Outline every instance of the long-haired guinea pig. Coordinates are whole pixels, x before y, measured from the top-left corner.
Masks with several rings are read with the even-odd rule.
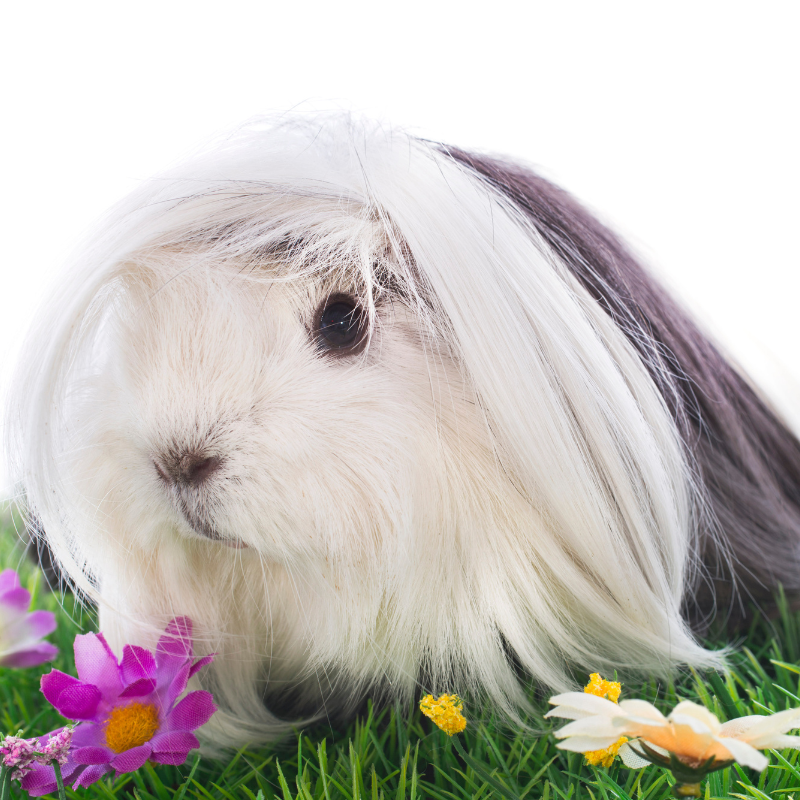
[[[68,268],[30,337],[9,413],[9,449],[31,521],[74,586],[99,605],[100,627],[116,649],[126,642],[149,644],[176,613],[192,617],[201,650],[218,653],[203,679],[222,709],[210,723],[222,743],[270,738],[294,720],[349,714],[367,697],[408,699],[421,687],[482,698],[517,719],[526,706],[527,682],[565,689],[586,669],[665,675],[679,666],[719,667],[724,656],[699,646],[691,627],[750,598],[765,603],[777,585],[800,590],[800,444],[758,394],[609,231],[567,194],[520,165],[418,139],[395,130],[337,117],[253,125],[148,183],[116,207]]]

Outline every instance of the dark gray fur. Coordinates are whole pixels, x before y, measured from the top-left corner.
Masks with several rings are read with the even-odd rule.
[[[442,146],[453,159],[474,172],[516,204],[637,349],[675,419],[693,469],[706,497],[706,508],[697,508],[700,556],[705,568],[688,590],[684,602],[686,616],[699,628],[721,610],[733,620],[746,615],[749,600],[768,607],[779,583],[789,595],[800,593],[800,443],[775,413],[692,320],[641,265],[622,242],[566,192],[519,165]]]

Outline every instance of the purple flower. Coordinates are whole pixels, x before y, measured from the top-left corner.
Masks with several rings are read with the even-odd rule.
[[[119,663],[102,635],[93,633],[76,636],[74,650],[79,680],[55,669],[41,678],[41,689],[47,700],[66,718],[80,722],[74,731],[71,750],[62,768],[63,781],[74,786],[88,786],[113,769],[118,774],[137,770],[148,760],[156,763],[179,765],[184,763],[190,751],[200,745],[193,731],[206,723],[216,710],[212,695],[205,691],[192,691],[179,701],[190,677],[213,660],[213,655],[193,661],[192,627],[189,618],[182,617],[171,620],[154,653],[134,645],[126,645]],[[22,786],[32,797],[56,791],[55,773],[52,767],[37,766],[22,780]],[[39,740],[45,744],[59,732],[54,732]]]
[[[53,659],[59,650],[50,643],[40,639],[55,630],[56,622],[54,614],[47,611],[35,611],[28,614],[31,598],[30,593],[21,586],[17,573],[13,570],[7,569],[0,573],[0,666],[17,667],[29,667],[38,665]]]

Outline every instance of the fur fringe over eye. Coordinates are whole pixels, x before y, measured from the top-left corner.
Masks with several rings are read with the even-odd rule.
[[[704,650],[691,633],[717,613],[738,615],[748,599],[764,602],[779,582],[792,592],[800,588],[800,445],[771,410],[614,236],[569,196],[523,166],[423,141],[396,130],[338,117],[257,123],[148,183],[114,209],[70,265],[31,334],[9,409],[8,448],[33,530],[44,539],[73,587],[100,605],[100,626],[111,642],[151,645],[166,621],[181,614],[193,618],[204,651],[219,653],[203,680],[223,709],[212,722],[216,742],[271,739],[297,720],[351,714],[366,697],[408,700],[422,689],[487,699],[517,721],[526,708],[525,685],[533,679],[557,690],[573,688],[573,670],[669,673],[680,666],[719,667],[725,655]]]

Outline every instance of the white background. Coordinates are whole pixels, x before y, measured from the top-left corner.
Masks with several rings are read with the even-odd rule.
[[[576,194],[621,232],[751,372],[768,385],[788,415],[800,411],[797,295],[798,289],[800,14],[798,2],[563,2],[369,2],[193,3],[190,2],[20,3],[4,14],[0,61],[2,77],[2,258],[0,262],[0,394],[6,390],[18,345],[47,283],[81,235],[106,208],[138,183],[208,138],[255,115],[299,107],[304,110],[340,108],[362,112],[437,140],[521,157]]]

